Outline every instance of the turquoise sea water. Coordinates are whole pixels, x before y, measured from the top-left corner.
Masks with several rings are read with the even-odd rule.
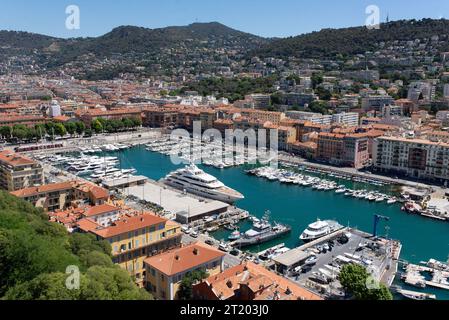
[[[399,239],[403,245],[401,258],[414,263],[428,260],[432,258],[444,261],[448,260],[449,248],[449,223],[406,214],[400,210],[400,205],[389,206],[385,203],[372,203],[367,201],[344,197],[333,192],[324,192],[298,186],[281,184],[245,174],[244,168],[240,167],[220,170],[212,167],[200,166],[204,170],[216,177],[228,186],[233,188],[245,195],[245,199],[237,203],[237,206],[247,210],[252,214],[260,218],[266,210],[271,210],[271,219],[292,226],[292,234],[252,250],[258,251],[279,243],[285,243],[289,248],[300,246],[299,235],[307,226],[318,218],[323,219],[334,219],[343,224],[371,233],[373,228],[373,214],[379,214],[390,217],[390,222],[381,222],[378,232],[381,236],[387,233],[390,238]],[[141,174],[158,181],[167,174],[180,166],[173,165],[168,157],[160,154],[147,151],[142,147],[136,147],[131,149],[123,151],[118,154],[123,168],[134,167]],[[436,292],[439,299],[449,299],[449,292],[433,291],[427,287],[426,292]],[[222,231],[213,235],[218,239],[226,239],[229,233]],[[242,224],[241,229],[244,230],[250,227],[248,222]],[[358,184],[360,189],[368,186]],[[353,183],[345,182],[350,188]]]

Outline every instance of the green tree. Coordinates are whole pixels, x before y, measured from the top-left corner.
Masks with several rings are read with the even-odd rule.
[[[122,118],[123,127],[127,129],[135,127],[134,126],[134,124],[132,120],[128,118],[124,118],[123,120]]]
[[[20,140],[24,140],[29,136],[28,129],[26,126],[22,125],[15,125],[13,128],[12,133],[13,137],[14,137]]]
[[[323,74],[321,73],[313,73],[312,78],[311,76],[312,86],[314,90],[319,84],[323,83]]]
[[[69,122],[64,125],[67,132],[69,134],[72,136],[76,133],[76,128],[77,130],[76,124],[72,122]]]
[[[93,134],[93,132],[91,128],[86,128],[84,132],[84,135],[87,137],[91,137]]]
[[[128,273],[112,263],[110,244],[105,241],[98,241],[93,235],[79,234],[69,234],[63,226],[48,221],[48,216],[40,209],[35,208],[32,204],[14,197],[6,192],[0,191],[0,299],[38,300],[63,299],[67,300],[78,299],[82,300],[95,299],[121,300],[132,299],[146,300],[151,299],[151,295],[137,287]],[[78,266],[80,271],[80,290],[68,290],[65,285],[68,275],[65,274],[67,266]]]
[[[22,283],[15,286],[8,290],[3,299],[10,300],[78,300],[80,297],[81,290],[69,290],[65,284],[67,277],[67,275],[63,273],[53,273],[47,274],[40,274],[40,275],[28,282]],[[86,284],[86,277],[83,275],[80,280],[80,287],[85,288]]]
[[[324,114],[328,114],[328,111],[326,102],[322,101],[313,101],[308,107],[311,112],[319,113]]]
[[[67,133],[67,131],[65,127],[62,123],[56,123],[54,126],[54,131],[55,135],[60,136],[65,136]]]
[[[46,127],[44,124],[39,124],[35,125],[35,127],[36,133],[39,138],[44,138],[47,132]]]
[[[94,132],[98,134],[98,133],[102,133],[103,131],[103,127],[104,129],[103,125],[99,119],[97,119],[92,122],[92,126],[91,127]]]
[[[369,289],[368,286],[370,275],[364,267],[355,264],[351,264],[343,267],[341,271],[339,276],[339,280],[345,291],[353,295],[355,299],[360,300],[393,300],[393,296],[389,290],[384,284],[380,284],[379,289]]]
[[[315,91],[318,96],[319,96],[320,100],[329,101],[332,97],[332,95],[330,91],[321,87],[318,87]]]
[[[11,127],[6,126],[2,126],[1,128],[0,126],[0,136],[6,139],[9,139],[11,137],[11,133],[12,131]]]
[[[85,132],[86,128],[85,124],[83,122],[79,121],[77,122],[75,122],[76,127],[76,131],[78,135],[82,135]]]
[[[135,117],[131,118],[131,119],[133,123],[133,126],[134,128],[139,127],[143,126],[142,125],[142,120],[140,118]]]
[[[205,279],[209,276],[206,271],[202,270],[198,270],[200,271],[194,271],[189,273],[184,276],[181,282],[178,293],[178,299],[181,300],[190,300],[193,298],[192,293],[192,286],[197,283]]]

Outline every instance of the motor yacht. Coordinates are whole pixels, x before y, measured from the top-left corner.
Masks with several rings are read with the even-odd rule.
[[[199,169],[195,164],[191,165],[168,174],[163,180],[164,183],[172,187],[194,194],[207,198],[225,202],[228,203],[235,203],[236,201],[244,199],[243,195],[237,191],[226,186],[216,178]]]
[[[321,238],[343,228],[344,227],[337,222],[332,220],[324,220],[326,221],[317,220],[317,222],[310,224],[306,230],[300,235],[300,240],[307,242],[313,241]]]

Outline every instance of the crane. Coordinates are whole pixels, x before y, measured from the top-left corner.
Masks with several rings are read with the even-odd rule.
[[[373,234],[374,238],[378,237],[377,236],[377,231],[378,225],[381,220],[388,221],[390,220],[390,218],[385,216],[379,215],[374,215],[374,219]]]

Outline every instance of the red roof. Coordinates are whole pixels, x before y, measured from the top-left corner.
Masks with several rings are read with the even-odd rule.
[[[111,212],[117,211],[120,209],[116,207],[107,204],[103,204],[101,205],[93,206],[86,211],[85,214],[86,217],[90,217],[94,216]]]
[[[167,219],[162,218],[152,214],[146,213],[141,215],[130,217],[124,217],[117,221],[111,226],[91,231],[95,234],[105,239],[122,234],[129,232],[134,231],[148,227],[157,225],[161,223],[166,223]]]
[[[169,276],[175,275],[213,261],[226,255],[224,253],[212,247],[200,242],[177,249],[155,256],[146,259],[145,263],[150,266]]]

